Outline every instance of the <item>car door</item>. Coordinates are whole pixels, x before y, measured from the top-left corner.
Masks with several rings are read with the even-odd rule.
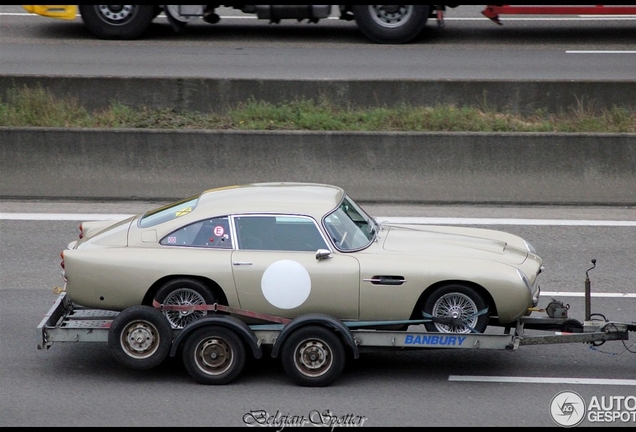
[[[241,308],[290,318],[307,313],[325,313],[344,319],[357,319],[359,312],[359,295],[360,285],[358,261],[353,256],[331,253],[329,257],[318,259],[316,253],[318,249],[330,249],[314,220],[306,216],[286,215],[252,215],[234,217],[238,249],[232,253],[232,270]]]

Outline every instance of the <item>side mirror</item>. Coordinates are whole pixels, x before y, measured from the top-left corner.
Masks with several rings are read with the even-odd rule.
[[[317,260],[321,260],[328,259],[332,258],[331,251],[330,251],[326,249],[318,249],[315,256]]]

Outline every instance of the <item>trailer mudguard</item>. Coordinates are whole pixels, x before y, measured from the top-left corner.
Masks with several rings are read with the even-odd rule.
[[[348,327],[338,319],[332,316],[324,314],[305,314],[294,319],[284,326],[276,340],[272,348],[271,355],[273,358],[277,358],[281,347],[292,332],[301,327],[312,324],[317,324],[329,327],[338,332],[343,342],[351,348],[353,355],[355,359],[359,358],[359,350],[352,334]]]
[[[224,316],[210,316],[198,319],[187,325],[183,328],[173,342],[169,355],[171,357],[175,356],[179,347],[186,338],[194,331],[202,327],[210,325],[219,326],[233,330],[246,342],[256,359],[262,358],[262,351],[258,343],[258,339],[248,325],[243,321],[235,317],[222,315]]]

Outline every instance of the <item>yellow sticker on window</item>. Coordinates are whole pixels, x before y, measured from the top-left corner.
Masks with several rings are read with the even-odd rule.
[[[187,207],[177,211],[176,213],[176,217],[180,217],[188,214],[192,211],[192,207],[190,206],[188,207]]]

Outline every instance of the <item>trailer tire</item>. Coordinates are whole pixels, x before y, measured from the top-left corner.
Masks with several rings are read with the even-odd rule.
[[[426,5],[352,5],[352,10],[355,21],[358,27],[363,34],[374,42],[386,44],[400,44],[410,42],[420,34],[425,27],[430,11],[430,6]]]
[[[114,40],[132,40],[137,38],[145,32],[157,14],[157,6],[153,5],[87,5],[79,4],[79,11],[85,25],[94,35],[101,39]]]
[[[218,326],[207,326],[199,329],[186,338],[183,349],[182,357],[185,368],[191,377],[202,384],[211,385],[224,385],[235,379],[243,371],[247,356],[245,346],[239,336],[232,330]]]
[[[131,369],[142,370],[150,369],[162,363],[168,355],[171,347],[172,339],[172,330],[169,323],[161,312],[150,306],[141,305],[128,308],[118,314],[112,322],[108,334],[108,345],[111,353],[120,363]]]
[[[346,355],[343,343],[335,332],[322,326],[306,326],[300,328],[289,335],[282,348],[281,359],[284,371],[297,385],[309,387],[322,387],[330,384],[339,377],[345,367]]]
[[[466,326],[429,322],[425,323],[426,330],[431,332],[454,333],[473,333],[471,332],[483,333],[487,327],[489,320],[489,316],[487,312],[480,315],[476,315],[481,311],[487,309],[488,305],[481,295],[475,289],[459,284],[451,284],[436,289],[426,300],[422,310],[425,316],[441,317],[448,318],[461,318],[466,324]]]

